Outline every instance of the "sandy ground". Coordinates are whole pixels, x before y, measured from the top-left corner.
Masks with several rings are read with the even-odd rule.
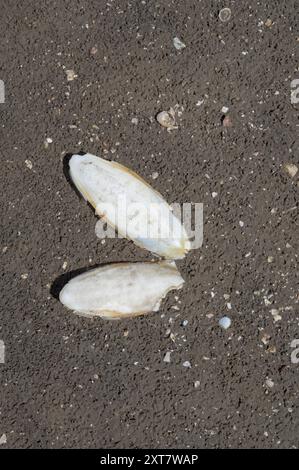
[[[0,104],[1,168],[1,306],[0,339],[5,348],[5,362],[0,365],[0,447],[45,448],[75,447],[134,448],[298,447],[299,365],[291,362],[292,340],[299,338],[298,313],[298,174],[292,178],[283,169],[284,163],[298,164],[297,125],[299,104],[291,103],[291,82],[299,77],[298,67],[295,1],[210,1],[46,0],[21,2],[10,0],[1,3],[0,79],[5,83],[5,103]],[[173,293],[168,295],[159,313],[118,323],[82,318],[67,311],[57,300],[59,291],[76,270],[113,261],[150,260],[153,256],[125,240],[109,240],[103,245],[93,232],[97,219],[89,206],[75,193],[68,180],[64,163],[66,155],[79,151],[90,152],[123,163],[138,172],[171,202],[202,202],[204,206],[204,240],[202,248],[193,251],[178,265],[186,281],[177,301]],[[157,112],[178,104],[184,108],[178,130],[169,133],[154,120]],[[217,15],[223,6],[230,7],[233,16],[223,24]],[[217,322],[225,314],[233,321],[228,331],[220,328]],[[172,42],[177,35],[187,47],[178,52]],[[224,127],[222,106],[228,107],[229,127]],[[171,352],[171,363],[162,361],[167,352]],[[191,368],[182,365],[189,360]]]

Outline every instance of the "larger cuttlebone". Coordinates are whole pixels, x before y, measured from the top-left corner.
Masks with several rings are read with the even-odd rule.
[[[71,177],[74,183],[85,199],[91,203],[99,216],[103,217],[106,222],[117,230],[120,235],[130,239],[139,246],[167,259],[182,259],[191,246],[185,229],[178,218],[174,215],[170,207],[160,194],[135,173],[119,163],[106,160],[91,154],[79,155],[72,155],[69,164]]]
[[[184,282],[174,262],[166,261],[159,262],[117,263],[97,268],[80,275],[70,280],[65,286],[60,293],[59,299],[66,307],[84,316],[98,316],[110,319],[119,319],[141,315],[153,311],[158,311],[162,300],[170,290],[181,288]]]

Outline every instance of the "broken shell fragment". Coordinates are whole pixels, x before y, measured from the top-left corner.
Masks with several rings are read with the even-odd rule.
[[[173,42],[174,46],[177,50],[181,50],[185,48],[186,48],[186,46],[178,37],[174,37]]]
[[[284,172],[290,176],[292,178],[294,178],[296,175],[298,171],[298,167],[295,164],[291,163],[285,163],[283,166],[283,168]]]
[[[173,130],[178,128],[175,118],[175,113],[173,109],[172,108],[168,111],[170,112],[163,111],[159,112],[156,117],[158,123],[163,127],[167,128],[167,130]]]
[[[116,162],[106,160],[90,154],[83,155],[73,155],[69,162],[71,179],[86,200],[90,202],[95,209],[96,213],[100,216],[123,237],[130,239],[137,245],[167,259],[176,259],[183,258],[187,252],[192,248],[186,232],[179,219],[175,216],[170,207],[160,194],[153,189],[134,172]]]
[[[61,291],[59,298],[62,304],[79,315],[91,317],[96,316],[109,319],[118,319],[132,317],[148,313],[152,311],[158,311],[162,300],[170,290],[181,288],[184,282],[174,262],[168,261],[160,262],[118,263],[97,268],[82,274],[70,280]]]

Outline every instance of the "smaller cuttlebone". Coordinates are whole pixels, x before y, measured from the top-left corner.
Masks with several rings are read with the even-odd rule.
[[[96,316],[109,319],[119,319],[139,316],[154,311],[158,311],[162,300],[170,290],[181,288],[184,282],[174,262],[167,261],[159,262],[117,263],[97,268],[82,274],[70,280],[61,291],[59,297],[62,304],[79,315],[91,317]]]
[[[70,174],[74,183],[85,199],[89,201],[95,209],[96,213],[101,217],[122,236],[131,240],[137,245],[167,259],[177,259],[184,258],[185,254],[191,249],[191,244],[186,231],[178,217],[175,216],[171,208],[160,194],[135,173],[117,162],[109,161],[91,154],[80,155],[76,154],[70,160]]]

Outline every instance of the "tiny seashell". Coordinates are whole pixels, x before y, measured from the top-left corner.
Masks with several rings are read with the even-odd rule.
[[[228,7],[221,9],[219,13],[219,18],[222,22],[226,22],[230,20],[231,16],[231,12],[230,8],[226,8]]]
[[[161,126],[166,128],[169,130],[177,129],[177,126],[175,118],[173,114],[174,113],[163,111],[162,111],[157,114],[156,118],[158,122]]]
[[[97,316],[109,319],[118,319],[132,317],[158,311],[162,300],[171,289],[181,289],[184,282],[174,262],[168,261],[160,262],[116,263],[94,269],[73,278],[66,284],[60,293],[59,298],[62,304],[79,315],[89,317]]]
[[[186,48],[186,46],[178,37],[174,37],[173,42],[174,46],[177,50],[181,50],[185,48]]]

